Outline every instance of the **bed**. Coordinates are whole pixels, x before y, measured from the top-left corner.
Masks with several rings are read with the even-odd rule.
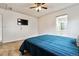
[[[23,56],[25,50],[28,50],[32,56],[78,56],[79,54],[79,49],[77,47],[76,43],[76,39],[74,38],[65,37],[61,36],[51,35],[42,35],[38,36],[26,39],[22,44],[19,50]]]

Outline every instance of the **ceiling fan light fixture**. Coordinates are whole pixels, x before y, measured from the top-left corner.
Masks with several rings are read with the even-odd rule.
[[[42,10],[41,6],[38,7],[34,9],[39,12],[41,10]]]

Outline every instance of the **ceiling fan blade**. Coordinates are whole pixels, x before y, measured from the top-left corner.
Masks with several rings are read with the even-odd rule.
[[[30,9],[35,8],[37,7],[30,7]]]
[[[47,9],[47,7],[42,7],[43,9]]]
[[[43,5],[46,3],[41,3]]]

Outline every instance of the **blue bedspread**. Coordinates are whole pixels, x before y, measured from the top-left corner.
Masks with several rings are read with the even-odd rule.
[[[26,39],[22,44],[19,50],[20,50],[21,53],[24,54],[24,50],[27,50],[32,54],[30,55],[37,56],[35,55],[40,56],[50,56],[54,55],[61,56],[78,56],[79,54],[79,50],[76,45],[76,40],[73,38],[64,37],[60,36],[50,35],[42,35],[40,36],[34,37]]]

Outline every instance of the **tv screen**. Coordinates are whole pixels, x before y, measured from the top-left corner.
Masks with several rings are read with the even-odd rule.
[[[18,24],[21,25],[28,25],[28,20],[22,19],[18,19]]]
[[[28,20],[21,19],[21,25],[28,25]]]

